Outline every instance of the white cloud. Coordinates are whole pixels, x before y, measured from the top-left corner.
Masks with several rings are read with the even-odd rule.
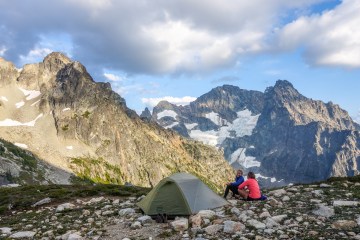
[[[4,56],[4,55],[7,50],[8,49],[4,46],[1,46],[0,49],[0,56]]]
[[[103,74],[107,80],[114,81],[121,81],[123,80],[123,76],[122,78],[121,76],[109,73],[105,73]]]
[[[278,32],[278,45],[281,49],[288,50],[303,47],[306,60],[312,65],[342,66],[351,68],[360,67],[360,30],[359,26],[360,20],[360,0],[343,0],[342,3],[332,10],[310,16],[302,16],[295,21],[288,24]]]
[[[155,107],[159,102],[164,100],[176,105],[186,105],[193,101],[197,100],[196,99],[195,97],[188,96],[180,97],[182,98],[178,97],[164,96],[166,97],[156,98],[142,98],[141,101],[146,105],[150,107]]]
[[[22,65],[30,63],[34,63],[42,61],[43,58],[47,55],[52,52],[52,50],[48,48],[35,48],[31,50],[30,50],[27,55],[20,55],[21,66]]]
[[[265,5],[263,0],[242,1],[220,0],[207,1],[203,0],[195,1],[187,0],[179,1],[157,0],[151,1],[147,0],[139,1],[125,0],[121,1],[111,0],[98,1],[94,0],[77,0],[55,1],[39,0],[32,2],[14,0],[1,2],[0,15],[0,22],[4,25],[5,33],[12,32],[6,35],[6,40],[0,39],[0,45],[4,42],[9,45],[7,54],[14,57],[20,55],[20,62],[32,62],[41,54],[37,52],[45,46],[38,43],[43,40],[39,36],[53,33],[66,34],[70,39],[74,48],[71,54],[74,58],[82,62],[87,66],[95,66],[99,69],[103,68],[121,70],[127,73],[160,74],[190,73],[213,70],[229,66],[234,66],[238,59],[246,55],[261,52],[268,49],[267,42],[275,27],[281,27],[282,20],[295,10],[303,9],[324,0],[275,0]]]

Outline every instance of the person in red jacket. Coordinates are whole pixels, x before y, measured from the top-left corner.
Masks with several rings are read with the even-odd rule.
[[[259,185],[256,179],[255,180],[255,175],[253,172],[249,172],[247,176],[247,180],[238,186],[238,191],[241,197],[248,201],[256,200],[260,200],[261,198],[261,194]],[[246,187],[246,191],[245,189]]]

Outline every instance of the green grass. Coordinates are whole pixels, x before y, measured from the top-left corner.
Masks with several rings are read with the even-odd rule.
[[[119,196],[123,197],[136,196],[136,197],[148,194],[149,188],[123,186],[121,185],[111,185],[100,184],[96,185],[30,185],[13,188],[0,188],[0,214],[6,213],[11,207],[11,211],[16,210],[21,210],[31,208],[31,205],[49,196],[53,201],[51,202],[61,202],[75,200],[78,198],[105,196]]]

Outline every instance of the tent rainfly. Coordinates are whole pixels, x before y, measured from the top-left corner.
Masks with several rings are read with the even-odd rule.
[[[217,208],[229,204],[226,200],[216,194],[199,179],[191,174],[185,173],[176,173],[160,181],[137,205],[142,209],[145,214],[150,215],[164,214],[171,215],[189,215],[194,214],[202,210]]]

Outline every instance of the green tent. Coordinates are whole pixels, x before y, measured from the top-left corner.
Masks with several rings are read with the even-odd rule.
[[[147,196],[140,201],[137,205],[142,209],[145,214],[150,215],[164,214],[171,215],[189,215],[194,214],[201,210],[211,209],[223,206],[229,204],[226,200],[216,194],[199,179],[191,174],[185,173],[176,173],[162,180],[149,192]]]

